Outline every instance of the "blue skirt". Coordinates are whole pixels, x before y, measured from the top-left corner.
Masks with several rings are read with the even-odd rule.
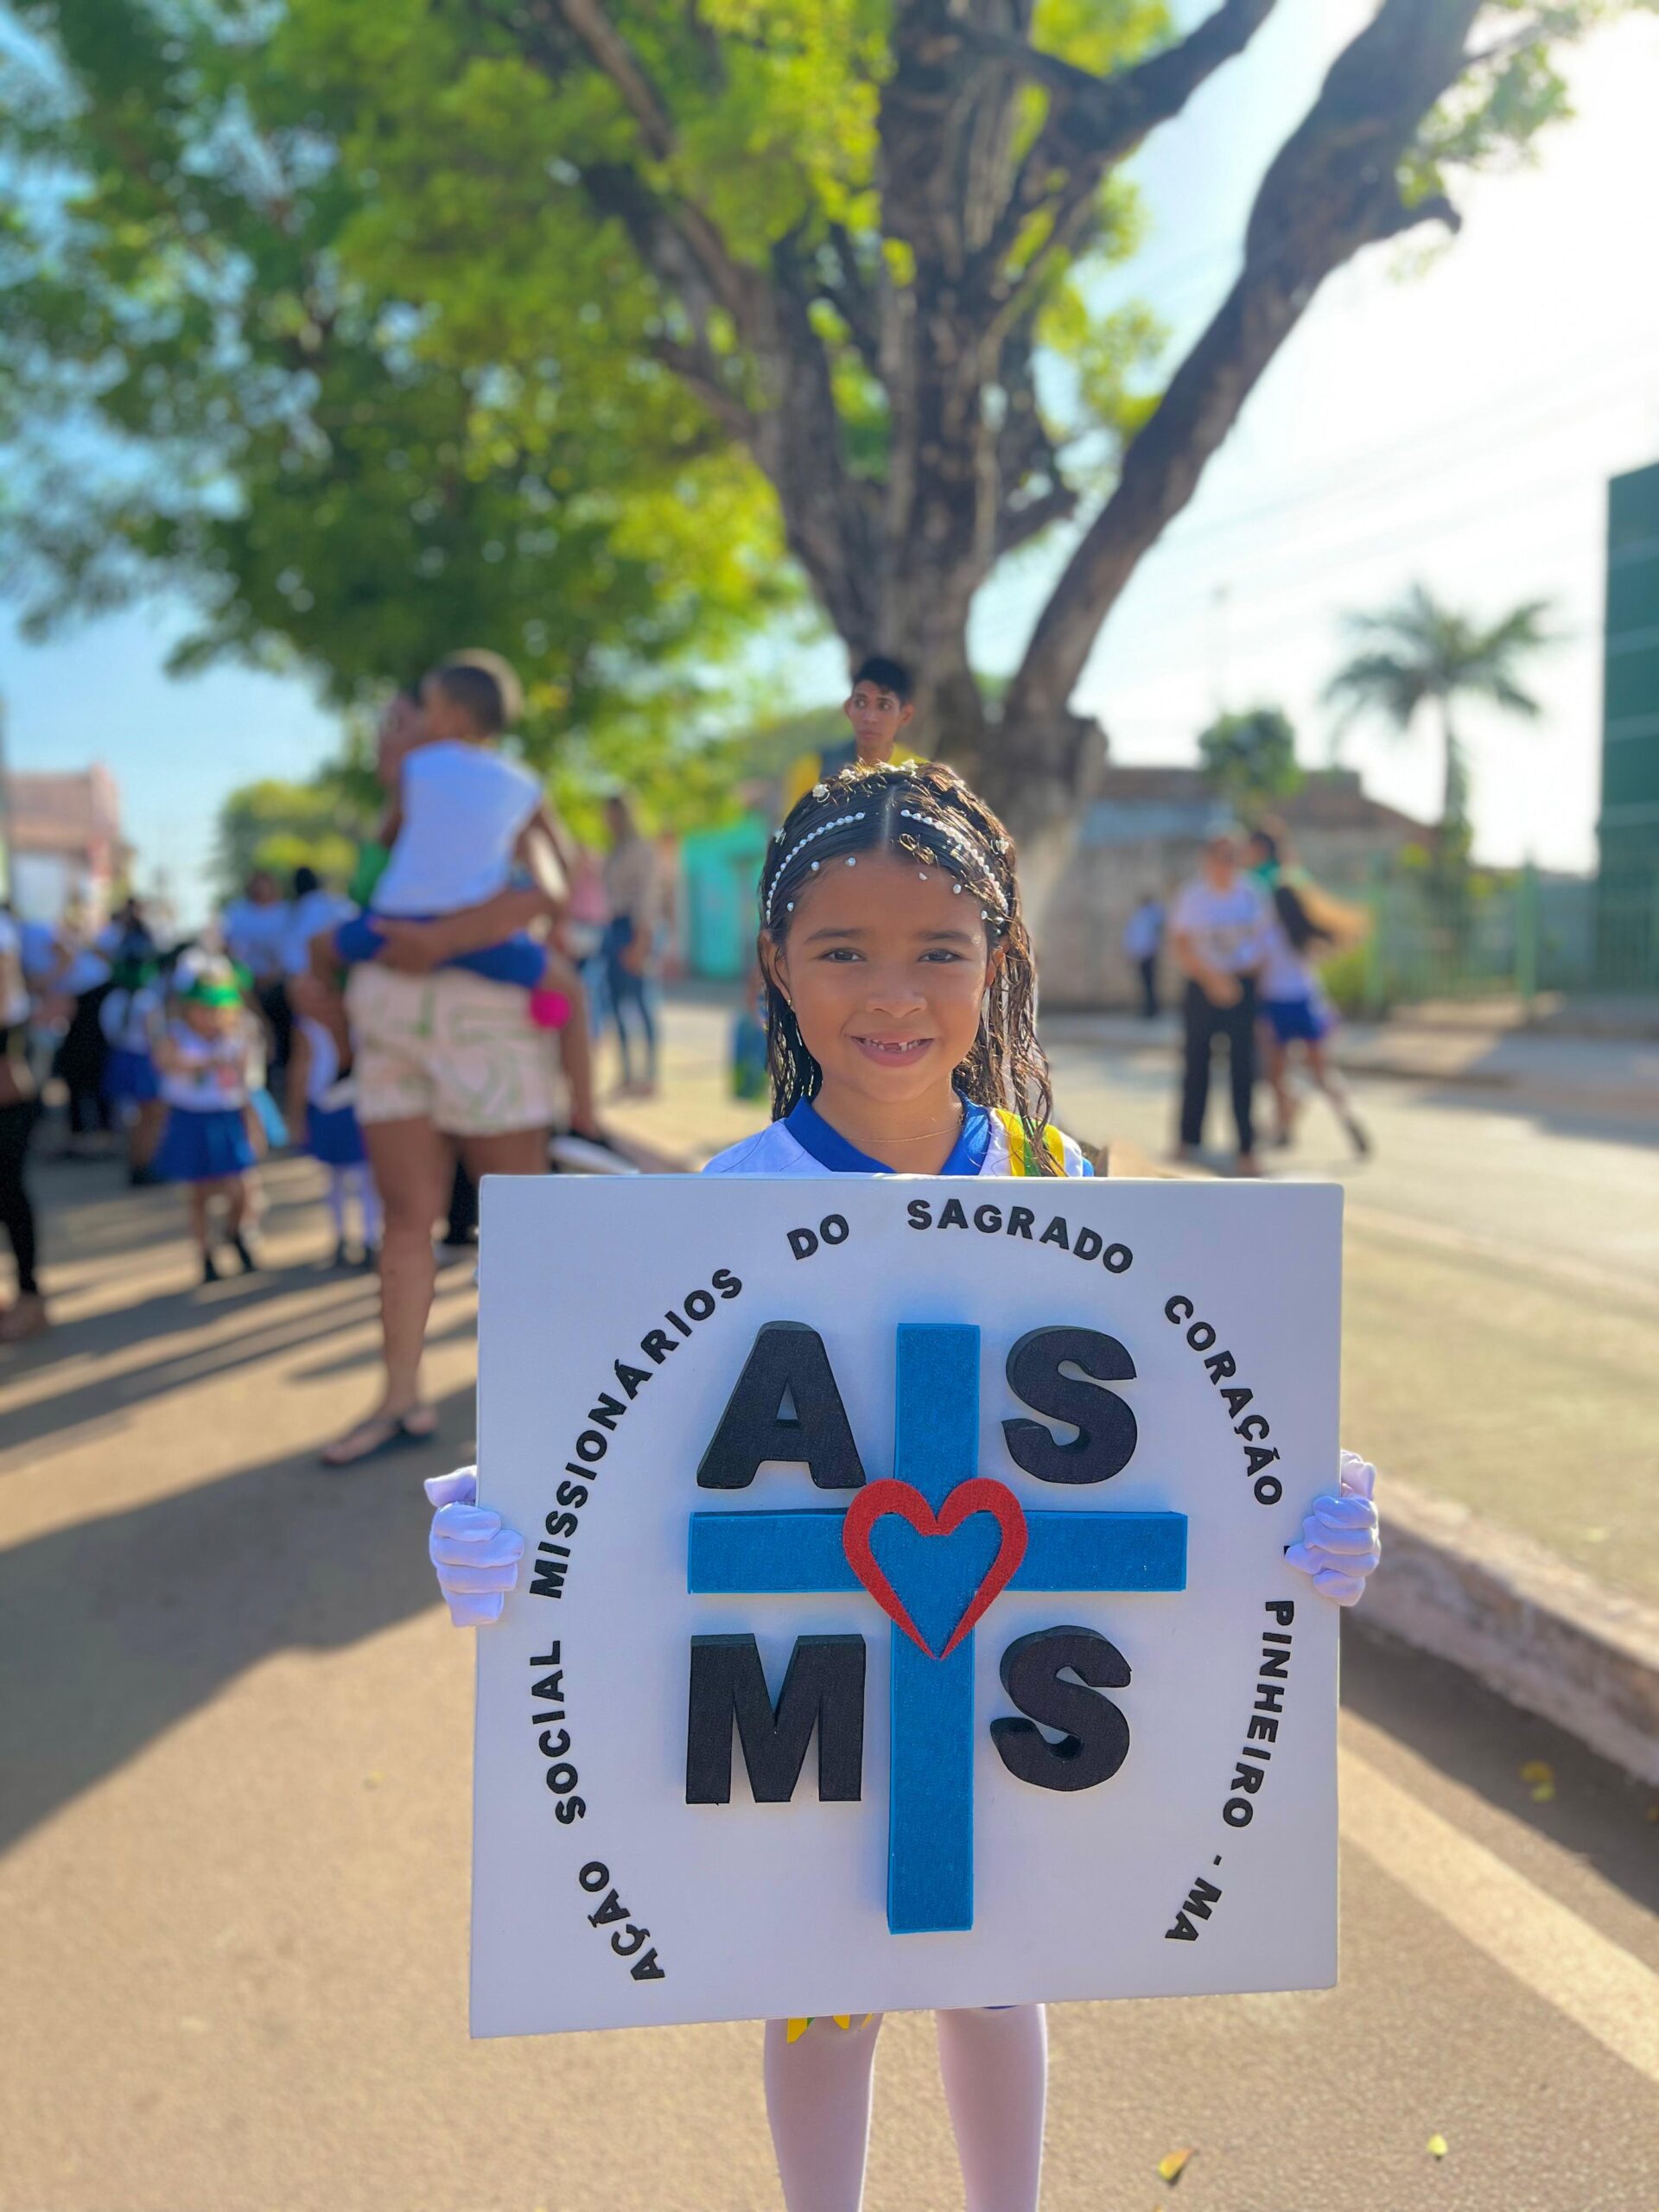
[[[148,1052],[123,1047],[111,1047],[105,1060],[102,1085],[104,1098],[112,1104],[126,1102],[140,1104],[149,1103],[159,1096],[159,1078]]]
[[[170,1108],[162,1138],[153,1163],[153,1171],[160,1180],[189,1183],[237,1179],[255,1166],[256,1156],[241,1109],[192,1109],[174,1106]]]
[[[1335,1017],[1319,997],[1312,996],[1294,1001],[1265,1001],[1262,1010],[1281,1045],[1294,1041],[1319,1042],[1337,1026]]]
[[[335,1169],[362,1165],[367,1158],[354,1109],[349,1103],[329,1109],[314,1104],[308,1106],[306,1117],[307,1150],[319,1162]]]

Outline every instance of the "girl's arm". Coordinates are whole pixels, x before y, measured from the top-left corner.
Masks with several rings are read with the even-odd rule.
[[[462,954],[500,944],[539,920],[557,916],[562,904],[537,885],[507,888],[481,904],[427,922],[378,915],[374,924],[386,940],[377,957],[380,964],[408,973],[423,973]]]

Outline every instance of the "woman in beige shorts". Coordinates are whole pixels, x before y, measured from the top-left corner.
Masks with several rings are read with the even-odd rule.
[[[496,942],[532,920],[543,901],[537,891],[514,889],[467,913],[442,920],[392,924],[381,957],[353,969],[346,991],[359,1122],[385,1214],[379,1266],[385,1382],[376,1409],[321,1453],[325,1465],[343,1468],[435,1433],[437,1412],[421,1395],[421,1365],[435,1278],[432,1232],[448,1208],[457,1151],[470,1173],[543,1174],[557,1106],[556,1045],[526,1019],[524,991],[438,963],[476,944]],[[377,766],[392,788],[417,707],[400,699],[388,713]]]

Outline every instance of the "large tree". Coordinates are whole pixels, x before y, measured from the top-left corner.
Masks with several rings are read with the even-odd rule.
[[[336,296],[402,302],[420,361],[470,379],[508,440],[551,420],[585,461],[588,411],[612,412],[596,449],[629,476],[663,458],[662,423],[747,456],[773,493],[789,548],[849,653],[886,647],[915,664],[928,733],[1027,827],[1066,820],[1104,749],[1070,702],[1096,636],[1141,558],[1187,501],[1256,383],[1335,269],[1422,223],[1455,226],[1458,175],[1516,151],[1566,108],[1560,48],[1632,0],[1380,0],[1269,165],[1249,211],[1236,282],[1183,360],[1158,379],[1147,317],[1099,312],[1100,275],[1134,248],[1136,216],[1123,165],[1260,32],[1280,0],[1222,0],[1180,22],[1160,0],[296,0],[256,10],[209,0],[39,0],[22,12],[67,48],[85,94],[69,135],[84,139],[88,113],[133,120],[100,89],[110,25],[154,24],[166,113],[190,106],[201,83],[260,118],[259,85],[282,93],[259,142],[284,157],[283,188],[342,197],[312,288],[283,278],[294,346],[327,342]],[[969,663],[969,610],[998,563],[1059,529],[1068,532],[1058,575],[1014,677],[993,708]],[[100,159],[143,199],[156,155],[105,126]],[[239,114],[213,143],[242,146]]]
[[[929,734],[1028,822],[1065,813],[1103,748],[1069,703],[1096,635],[1141,558],[1188,499],[1251,391],[1331,273],[1363,251],[1427,222],[1456,227],[1455,175],[1525,145],[1565,105],[1559,49],[1614,10],[1615,0],[1381,0],[1267,170],[1249,213],[1236,281],[1149,409],[1131,397],[1145,324],[1095,314],[1096,276],[1133,242],[1123,164],[1260,31],[1276,0],[1223,0],[1182,32],[1154,0],[383,0],[374,10],[295,0],[290,22],[331,85],[394,74],[407,105],[391,127],[377,102],[355,144],[383,188],[360,244],[434,302],[456,333],[544,273],[569,306],[602,323],[639,374],[671,373],[753,458],[775,490],[791,548],[850,653],[884,646],[916,664]],[[994,719],[968,655],[973,598],[1002,557],[1069,523],[1070,551]],[[509,227],[495,219],[527,159],[534,176]],[[1044,351],[1071,357],[1062,375],[1039,376]],[[558,264],[581,249],[574,287]]]
[[[654,758],[695,710],[702,677],[791,599],[770,499],[748,463],[674,382],[619,377],[613,347],[585,342],[582,326],[513,348],[432,343],[432,312],[345,251],[374,197],[372,174],[342,151],[360,107],[349,88],[320,86],[302,48],[218,0],[66,0],[0,10],[0,144],[22,188],[0,215],[0,548],[6,582],[35,632],[164,584],[185,593],[196,617],[173,658],[181,671],[226,656],[308,671],[341,707],[416,679],[447,649],[488,643],[508,653],[526,679],[529,749],[545,756],[560,739],[610,742]]]

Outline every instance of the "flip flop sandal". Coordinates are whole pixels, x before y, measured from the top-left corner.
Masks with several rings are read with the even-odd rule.
[[[397,1450],[430,1442],[437,1432],[437,1422],[423,1428],[410,1427],[408,1416],[377,1416],[363,1422],[335,1445],[325,1448],[319,1455],[321,1465],[330,1471],[343,1471]],[[353,1439],[374,1433],[375,1440],[345,1456],[332,1456]]]

